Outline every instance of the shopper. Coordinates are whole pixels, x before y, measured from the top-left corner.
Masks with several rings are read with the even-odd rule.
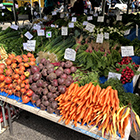
[[[87,4],[88,11],[91,11],[92,7],[91,2],[88,0],[86,0],[86,4]]]
[[[134,12],[135,6],[136,2],[135,4],[135,0],[133,0],[132,3],[132,14]]]
[[[94,3],[92,4],[92,7],[95,7],[93,8],[94,9],[94,13],[99,13],[100,10],[100,0],[95,0]],[[91,2],[93,2],[91,1]],[[94,5],[93,5],[94,4]]]
[[[135,12],[138,12],[139,2],[140,1],[136,0],[135,3]]]
[[[72,7],[72,12],[76,14],[83,14],[84,10],[84,7],[83,0],[77,0],[74,4],[73,9]]]
[[[34,2],[33,3],[33,14],[34,18],[39,18],[40,17],[39,14],[39,5],[37,1],[36,1]]]
[[[108,11],[111,5],[111,0],[106,0],[105,7],[105,12],[108,16]]]

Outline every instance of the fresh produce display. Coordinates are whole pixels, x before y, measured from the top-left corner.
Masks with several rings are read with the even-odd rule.
[[[29,102],[33,93],[34,92],[30,89],[29,80],[28,78],[30,74],[28,71],[28,70],[30,67],[35,65],[35,59],[33,54],[29,53],[26,55],[24,54],[20,56],[21,55],[16,56],[13,54],[9,54],[7,59],[5,61],[6,65],[3,63],[0,64],[0,90],[5,92],[9,95],[11,95],[13,94],[17,96],[22,98],[22,102],[25,103]]]
[[[6,64],[5,62],[5,58],[6,60],[8,56],[6,51],[5,50],[3,46],[1,47],[0,48],[0,63],[2,63]]]
[[[40,107],[41,110],[46,110],[47,108],[47,112],[51,113],[56,112],[54,113],[59,114],[59,112],[57,109],[58,105],[56,100],[55,102],[55,98],[58,97],[61,93],[65,93],[67,86],[68,88],[73,81],[73,80],[72,76],[69,74],[75,73],[77,69],[77,68],[73,66],[73,63],[69,61],[57,63],[51,64],[50,61],[43,58],[40,62],[38,66],[32,66],[30,70],[30,74],[29,79],[30,87],[34,92],[33,97],[32,95],[32,100],[35,101],[37,107]],[[59,65],[57,67],[53,66],[55,65]]]

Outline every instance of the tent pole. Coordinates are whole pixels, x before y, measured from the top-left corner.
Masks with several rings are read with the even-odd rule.
[[[39,0],[39,8],[40,18],[42,18],[41,11],[41,0]]]
[[[17,26],[17,20],[15,8],[15,1],[13,0],[13,11],[15,23]]]
[[[130,4],[130,0],[128,0],[127,9],[127,14],[129,14]]]
[[[102,0],[102,14],[104,17],[105,9],[105,4],[106,0]]]

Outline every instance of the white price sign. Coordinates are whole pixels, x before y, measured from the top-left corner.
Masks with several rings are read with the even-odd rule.
[[[122,21],[122,16],[118,15],[116,17],[117,22],[118,21]]]
[[[69,29],[70,28],[74,28],[74,22],[73,24],[72,22],[68,24]]]
[[[64,18],[64,13],[61,13],[60,16],[60,18]]]
[[[86,13],[87,15],[88,10],[86,9],[84,9],[84,13]]]
[[[104,22],[104,16],[98,16],[97,21],[98,22]]]
[[[103,43],[103,34],[97,34],[96,44],[97,43]]]
[[[93,16],[88,16],[87,19],[88,21],[93,20]]]
[[[67,36],[68,34],[68,27],[62,27],[61,30],[61,35],[63,36]]]
[[[88,21],[84,21],[83,24],[83,25],[87,25],[88,23]]]
[[[96,13],[92,16],[97,17],[98,15],[98,13]]]
[[[50,31],[48,32],[46,32],[46,38],[51,38],[52,36],[52,32]]]
[[[26,50],[29,51],[35,51],[36,41],[37,40],[28,40],[27,42],[27,46]]]
[[[13,24],[9,27],[15,30],[18,30],[18,26],[14,24]]]
[[[96,26],[90,23],[87,23],[86,28],[84,28],[90,32],[93,32],[93,30],[95,27]]]
[[[23,43],[23,50],[26,50],[27,48],[27,43]]]
[[[105,32],[104,34],[104,38],[107,39],[109,39],[109,33]]]
[[[35,30],[40,30],[41,28],[41,26],[36,24],[33,26],[34,31]]]
[[[70,48],[67,48],[65,51],[64,59],[65,58],[67,60],[75,61],[76,57],[76,51]]]
[[[54,11],[53,10],[52,15],[57,15],[57,13],[58,12]]]
[[[129,29],[125,31],[124,34],[125,35],[129,35],[131,30],[132,29]]]
[[[2,16],[4,16],[4,13],[2,13]]]
[[[122,57],[130,56],[134,56],[134,50],[133,46],[123,46],[122,45],[121,50]]]
[[[28,31],[23,35],[29,39],[29,40],[33,38],[33,35]]]
[[[45,31],[43,30],[37,30],[38,37],[39,36],[45,36]]]
[[[136,35],[138,38],[138,25],[136,23]]]
[[[109,72],[108,76],[108,80],[111,78],[116,78],[120,80],[121,78],[121,74],[110,72]]]
[[[77,21],[77,17],[72,17],[72,22],[76,22]]]

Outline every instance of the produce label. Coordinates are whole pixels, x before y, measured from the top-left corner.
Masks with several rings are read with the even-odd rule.
[[[46,32],[46,38],[51,38],[52,36],[52,32],[50,31],[48,32]]]
[[[74,22],[73,24],[72,22],[68,24],[69,29],[70,28],[74,28]]]
[[[18,30],[18,26],[14,24],[13,24],[9,27],[15,30]]]
[[[104,38],[107,39],[109,39],[109,33],[105,32],[104,34]]]
[[[43,30],[37,30],[38,37],[39,36],[45,36],[45,31]]]
[[[88,10],[86,9],[84,9],[84,13],[86,13],[87,15]]]
[[[29,39],[29,40],[33,38],[33,35],[28,31],[23,35]]]
[[[84,28],[90,32],[93,32],[93,30],[95,27],[96,26],[90,23],[87,23],[86,28]]]
[[[77,21],[77,17],[72,17],[72,22],[76,22]]]
[[[90,11],[90,14],[93,15],[93,11]]]
[[[53,10],[52,15],[57,15],[57,13],[58,12],[54,11]]]
[[[37,40],[28,40],[27,42],[27,46],[26,50],[29,51],[35,51],[36,41]]]
[[[34,31],[35,30],[40,30],[41,28],[41,26],[36,24],[33,26]]]
[[[64,18],[64,13],[61,13],[60,16],[60,18]]]
[[[65,54],[64,57],[66,60],[75,61],[76,57],[76,51],[70,48],[68,48],[65,50]]]
[[[118,15],[116,17],[117,22],[118,21],[122,21],[122,16]]]
[[[125,31],[124,34],[125,35],[129,35],[131,30],[132,29],[129,29]]]
[[[68,27],[62,27],[61,30],[61,35],[63,36],[67,36],[68,34]]]
[[[123,46],[122,45],[121,50],[122,57],[130,56],[134,56],[134,50],[133,46]]]
[[[88,16],[87,19],[88,21],[93,20],[93,16]]]
[[[108,76],[108,80],[111,78],[116,78],[120,80],[121,78],[121,74],[110,72],[109,72]]]
[[[4,16],[4,13],[2,13],[2,16]]]
[[[84,21],[83,24],[83,25],[87,25],[88,23],[88,21]]]
[[[27,48],[27,43],[23,43],[23,50],[26,50]]]
[[[138,38],[138,25],[136,23],[136,35]]]
[[[103,43],[103,34],[97,34],[96,44],[97,43]]]
[[[104,16],[98,16],[97,21],[98,22],[104,22]]]

